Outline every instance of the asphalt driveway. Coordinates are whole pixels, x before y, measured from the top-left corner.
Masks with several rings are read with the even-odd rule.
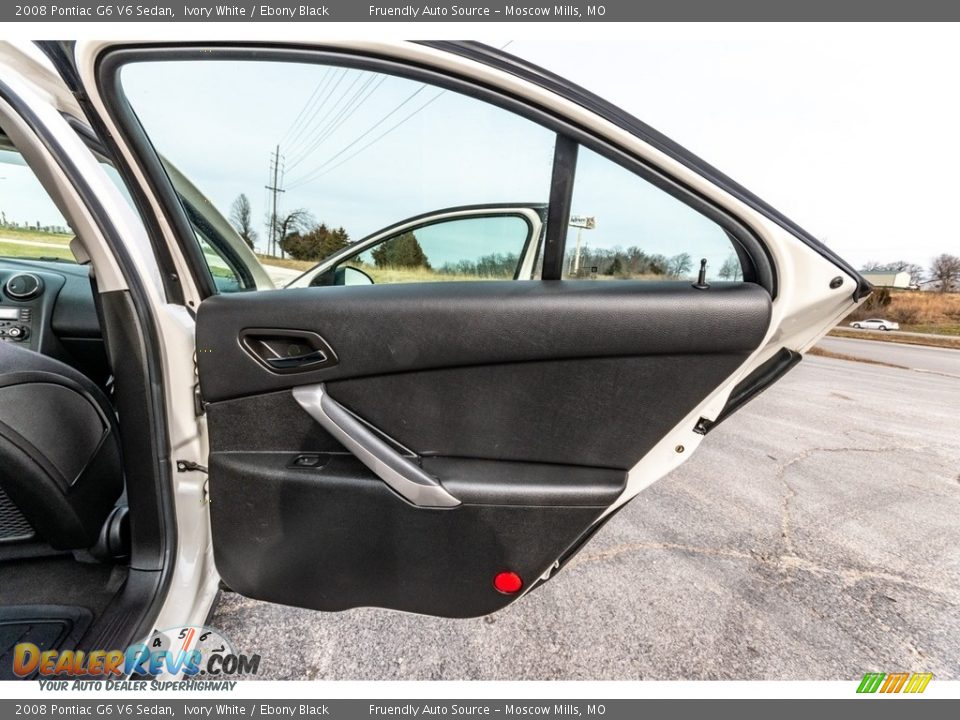
[[[262,653],[261,679],[854,679],[869,671],[927,671],[942,679],[960,679],[960,378],[810,356],[778,385],[713,432],[690,462],[646,491],[615,517],[565,571],[516,605],[493,616],[474,620],[444,620],[370,609],[324,614],[256,602],[224,593],[210,624],[225,631],[241,651]]]

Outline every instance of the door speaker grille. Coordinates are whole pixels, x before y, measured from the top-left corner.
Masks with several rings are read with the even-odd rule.
[[[4,491],[0,487],[0,543],[9,541],[31,539],[35,532],[27,520],[13,503]]]

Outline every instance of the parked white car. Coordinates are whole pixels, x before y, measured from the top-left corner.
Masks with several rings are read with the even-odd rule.
[[[851,322],[850,326],[857,329],[864,329],[885,331],[894,330],[900,330],[900,325],[896,322],[881,318],[879,319],[875,318]]]

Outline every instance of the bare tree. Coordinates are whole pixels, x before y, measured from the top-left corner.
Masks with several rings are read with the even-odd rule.
[[[284,215],[277,215],[275,220],[276,224],[272,233],[272,247],[279,248],[281,257],[285,257],[285,253],[281,244],[284,239],[292,233],[305,231],[315,224],[312,215],[305,209],[299,208],[289,212]],[[271,219],[268,215],[268,228],[270,224]]]
[[[257,238],[257,233],[253,230],[251,206],[249,200],[245,194],[240,194],[235,200],[231,207],[229,220],[243,240],[253,249]]]
[[[670,277],[679,278],[688,272],[692,267],[693,262],[689,253],[684,252],[669,258],[667,262],[667,273]]]
[[[724,262],[721,267],[718,274],[721,279],[728,280],[740,280],[742,277],[742,268],[738,256],[732,252]]]
[[[931,281],[937,283],[941,292],[950,292],[956,289],[960,289],[960,257],[944,253],[933,259],[930,268],[930,277]]]

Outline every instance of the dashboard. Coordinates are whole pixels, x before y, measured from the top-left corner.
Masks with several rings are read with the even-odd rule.
[[[0,341],[13,343],[56,358],[73,366],[102,386],[110,373],[103,341],[88,267],[66,262],[25,260],[0,257]]]

